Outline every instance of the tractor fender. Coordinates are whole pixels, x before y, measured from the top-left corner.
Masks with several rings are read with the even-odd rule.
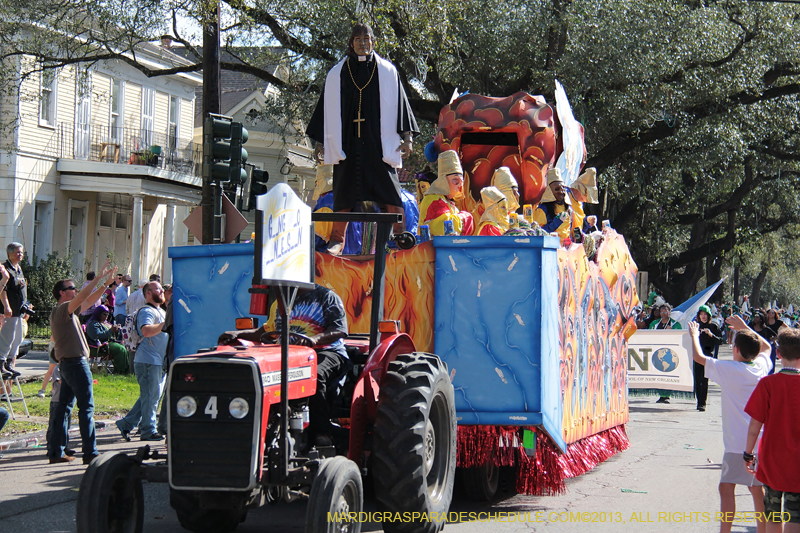
[[[366,426],[374,422],[377,412],[377,406],[380,389],[380,385],[385,377],[389,364],[401,354],[416,352],[413,340],[407,333],[399,333],[384,338],[370,355],[360,376],[355,388],[351,405],[349,459],[353,460],[359,467],[363,467],[363,443]]]

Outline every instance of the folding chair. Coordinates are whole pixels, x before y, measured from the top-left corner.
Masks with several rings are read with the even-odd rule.
[[[89,338],[86,334],[86,324],[81,324],[90,350],[89,356],[90,368],[92,372],[98,372],[101,368],[109,374],[113,374],[113,361],[110,356],[108,342],[98,342]]]
[[[30,417],[26,402],[23,394],[19,380],[19,377],[16,372],[10,372],[3,369],[2,372],[2,390],[5,395],[9,410],[13,420],[17,420],[16,419],[11,402],[11,395],[13,390],[13,386],[6,386],[6,381],[12,380],[15,382],[18,388],[20,398],[23,404],[26,416]]]
[[[89,343],[90,353],[90,367],[92,372],[97,372],[104,369],[108,374],[113,374],[113,361],[110,355],[108,341],[95,346]],[[91,341],[87,337],[87,341]]]

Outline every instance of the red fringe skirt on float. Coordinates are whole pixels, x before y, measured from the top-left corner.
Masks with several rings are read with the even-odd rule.
[[[517,466],[516,491],[521,494],[532,495],[554,495],[566,492],[565,480],[585,473],[615,454],[628,448],[630,444],[623,424],[590,436],[568,445],[566,453],[562,454],[547,436],[534,428],[529,428],[536,433],[536,455],[529,458],[523,445],[522,431],[526,428],[502,426],[458,426],[457,454],[457,466],[469,468],[480,466],[491,460],[498,466]]]

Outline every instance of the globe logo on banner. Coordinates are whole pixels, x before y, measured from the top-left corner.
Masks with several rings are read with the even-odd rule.
[[[658,371],[666,373],[674,371],[678,365],[678,355],[668,348],[660,348],[654,352],[651,359],[653,367]]]

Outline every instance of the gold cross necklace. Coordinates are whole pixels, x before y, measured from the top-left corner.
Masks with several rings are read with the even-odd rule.
[[[362,91],[367,87],[373,78],[376,70],[377,64],[377,60],[375,60],[372,72],[369,79],[363,87],[359,87],[356,83],[351,70],[349,57],[347,61],[348,70],[349,74],[354,85],[359,92],[358,117],[352,121],[357,124],[358,132],[356,137],[360,138],[361,130],[361,122],[365,122],[365,119],[361,117]]]

